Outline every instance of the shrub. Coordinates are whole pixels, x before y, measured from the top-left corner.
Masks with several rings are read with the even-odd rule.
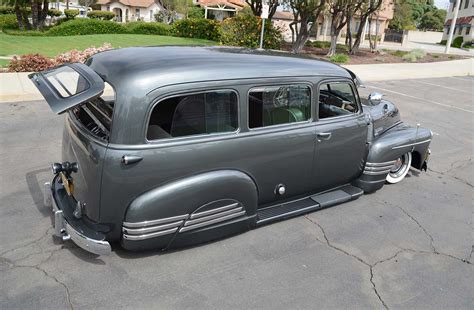
[[[219,29],[220,25],[217,21],[213,20],[205,19],[183,19],[175,22],[172,26],[172,33],[177,36],[181,37],[185,37],[205,39],[216,41],[219,39]]]
[[[415,49],[406,54],[402,57],[403,59],[410,62],[414,62],[425,57],[426,56],[426,52],[422,49]]]
[[[112,45],[109,43],[104,43],[101,47],[95,48],[94,46],[87,48],[82,51],[75,49],[58,55],[54,58],[52,60],[55,66],[66,63],[75,62],[84,62],[91,56],[95,54],[112,48]]]
[[[39,54],[27,54],[29,55],[24,55],[19,58],[15,56],[13,58],[10,62],[8,69],[11,72],[25,72],[38,71],[42,71],[54,66],[54,62],[50,59],[46,57]]]
[[[442,45],[446,45],[447,41],[448,40],[441,40],[438,44]]]
[[[409,53],[408,51],[397,50],[395,51],[390,51],[389,53],[393,55],[393,56],[402,57]]]
[[[330,46],[330,42],[326,41],[308,41],[307,45],[317,48],[329,48]]]
[[[9,29],[18,29],[18,22],[15,14],[3,14],[5,15],[0,15],[0,30]]]
[[[262,19],[246,12],[242,12],[231,18],[229,18],[223,21],[221,29],[221,42],[226,45],[243,46],[251,48],[255,48],[259,47],[262,22]],[[280,49],[283,39],[280,29],[272,25],[271,21],[267,20],[265,25],[264,44],[263,48],[272,49]]]
[[[62,11],[61,11],[57,9],[49,9],[47,15],[51,17],[60,17],[62,15]]]
[[[205,11],[203,8],[197,7],[191,7],[190,9],[189,7],[188,15],[187,13],[188,18],[197,19],[204,18],[205,16]]]
[[[64,22],[59,25],[52,28],[47,31],[47,35],[56,36],[88,35],[91,34],[105,34],[124,33],[128,32],[126,28],[120,24],[110,21],[106,21],[95,19],[79,19],[69,20]]]
[[[463,37],[461,36],[459,36],[455,38],[452,42],[451,47],[453,47],[460,48],[463,42]]]
[[[329,58],[330,61],[336,63],[347,63],[349,59],[349,56],[345,54],[335,54]]]
[[[9,14],[13,14],[15,13],[14,8],[15,7],[7,6],[0,6],[0,15]]]
[[[127,23],[125,27],[126,27],[128,32],[134,34],[142,34],[163,35],[170,35],[170,32],[171,26],[170,26],[166,24],[153,22],[148,23],[146,22],[130,22],[132,23]]]
[[[79,14],[79,10],[75,9],[68,9],[64,10],[64,13],[67,19],[73,19]]]
[[[87,13],[87,15],[88,17],[93,19],[108,20],[112,20],[115,16],[114,12],[108,11],[94,10]]]

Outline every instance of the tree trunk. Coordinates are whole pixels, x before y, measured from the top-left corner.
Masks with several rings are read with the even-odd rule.
[[[39,2],[38,4],[37,0],[34,0],[31,4],[31,9],[32,23],[33,29],[37,30],[39,27],[38,23],[39,15]]]
[[[296,38],[293,44],[292,51],[292,52],[296,54],[300,53],[309,37],[310,28],[309,30],[308,27],[308,19],[304,19],[304,23],[302,19],[299,29],[297,27],[296,34]]]
[[[21,10],[19,5],[16,1],[14,7],[15,13],[17,20],[19,28],[22,31],[24,31],[26,27],[25,26],[23,20],[23,18]]]
[[[355,55],[358,51],[360,47],[360,44],[362,40],[362,35],[364,31],[365,26],[368,16],[366,15],[362,15],[360,18],[360,22],[359,29],[358,29],[354,43],[354,45],[350,47],[350,51],[349,54],[351,55]]]
[[[346,40],[346,46],[351,47],[352,45],[352,16],[348,16],[347,23]]]

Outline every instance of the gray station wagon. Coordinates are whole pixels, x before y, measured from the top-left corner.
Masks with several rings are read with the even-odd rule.
[[[432,134],[430,130],[406,125],[400,121],[399,109],[376,92],[363,101],[358,96],[360,81],[352,72],[331,63],[282,55],[271,55],[243,49],[207,47],[149,47],[111,50],[94,55],[85,64],[73,63],[29,76],[55,113],[66,113],[62,144],[62,161],[52,165],[54,178],[45,185],[45,204],[53,207],[55,234],[65,240],[70,239],[86,250],[96,254],[105,254],[111,251],[110,243],[119,242],[127,250],[167,249],[191,245],[225,237],[276,221],[349,201],[379,189],[386,183],[397,183],[403,179],[410,168],[425,170]]]

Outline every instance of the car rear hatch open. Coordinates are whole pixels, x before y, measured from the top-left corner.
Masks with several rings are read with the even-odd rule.
[[[30,74],[29,77],[41,93],[54,113],[60,114],[80,104],[98,97],[103,93],[105,85],[101,77],[93,70],[85,64],[77,63],[70,63],[48,70]]]

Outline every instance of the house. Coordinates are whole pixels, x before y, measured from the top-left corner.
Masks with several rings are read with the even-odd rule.
[[[111,11],[115,13],[115,21],[118,22],[141,21],[150,22],[155,20],[154,15],[163,9],[162,7],[153,0],[98,0],[97,4],[101,5],[101,10],[106,11]]]
[[[197,5],[205,9],[205,18],[210,19],[221,21],[227,18],[234,16],[235,14],[246,6],[245,0],[193,0],[193,4]]]
[[[64,10],[68,9],[73,10],[79,10],[79,14],[75,17],[77,18],[81,18],[86,17],[87,8],[86,7],[81,5],[77,2],[71,1],[67,4],[66,2],[61,2],[57,1],[59,2],[49,2],[49,9],[55,9],[60,10],[64,15]],[[91,10],[91,8],[88,9]]]
[[[474,38],[472,29],[474,21],[474,0],[459,0],[461,1],[457,18],[455,24],[455,28],[453,38],[461,36],[463,37],[463,42],[473,41]],[[449,1],[451,2],[448,9],[445,24],[445,30],[443,34],[442,40],[447,40],[449,35],[452,20],[454,15],[455,3],[454,1]]]

